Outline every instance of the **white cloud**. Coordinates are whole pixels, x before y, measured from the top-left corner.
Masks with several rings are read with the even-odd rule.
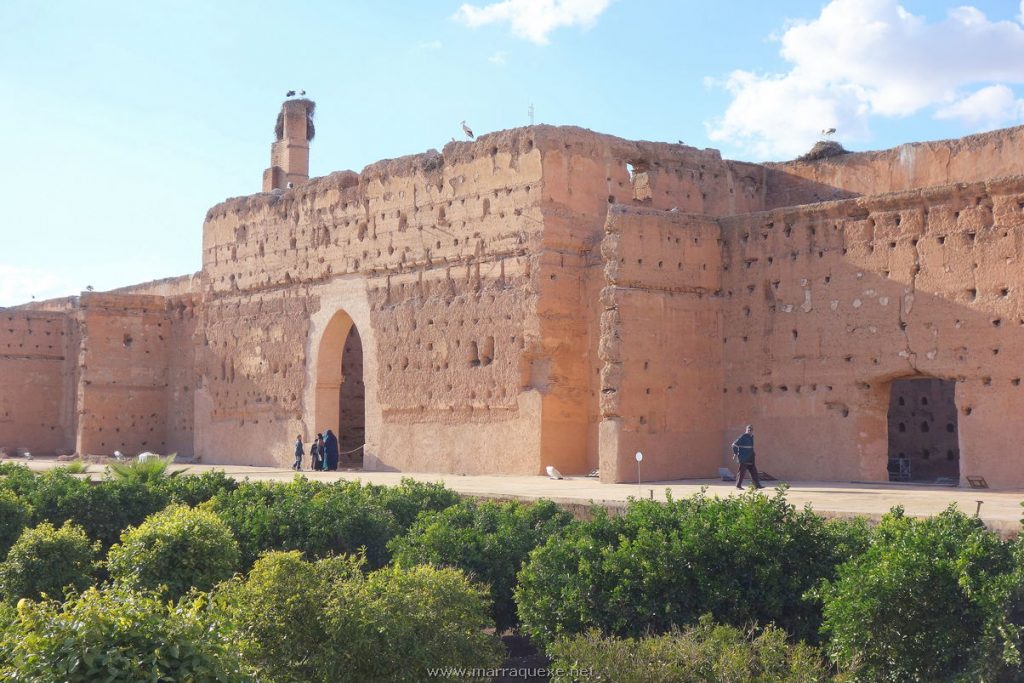
[[[493,23],[510,23],[513,34],[539,44],[548,44],[548,35],[557,28],[576,26],[587,28],[592,26],[613,0],[502,0],[481,6],[466,3],[460,6],[453,18],[473,28]]]
[[[496,52],[488,58],[488,61],[497,66],[504,66],[507,61],[507,52],[503,51]]]
[[[1009,87],[1000,84],[982,88],[938,110],[934,116],[941,119],[957,119],[972,125],[987,127],[994,127],[1020,121],[1024,116],[1024,100],[1017,98]]]
[[[836,127],[842,140],[866,139],[870,116],[905,117],[933,107],[937,116],[998,125],[1019,119],[1021,108],[1006,83],[1024,83],[1024,26],[1013,21],[992,21],[978,9],[966,5],[948,10],[945,20],[929,23],[922,17],[910,14],[895,0],[832,0],[815,20],[791,22],[779,39],[780,53],[792,66],[784,74],[760,74],[736,70],[720,84],[734,96],[723,117],[709,124],[710,139],[734,144],[759,157],[791,157],[809,149],[823,128]],[[985,83],[993,84],[965,97],[961,91]]]
[[[0,306],[12,306],[31,302],[34,296],[37,301],[76,294],[83,288],[73,286],[58,276],[46,271],[0,263]]]

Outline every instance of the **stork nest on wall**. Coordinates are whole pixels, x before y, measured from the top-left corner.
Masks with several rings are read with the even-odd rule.
[[[315,135],[314,117],[315,113],[316,105],[314,101],[307,99],[300,99],[298,100],[288,100],[304,103],[306,108],[307,128],[307,141],[312,141]],[[277,118],[275,126],[275,136],[278,141],[283,140],[284,128],[284,110],[282,109]]]
[[[803,162],[809,162],[850,153],[838,142],[827,140],[823,140],[816,143],[809,152],[797,158],[796,161]]]

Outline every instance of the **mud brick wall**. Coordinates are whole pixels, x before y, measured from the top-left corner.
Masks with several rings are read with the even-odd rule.
[[[74,446],[72,405],[74,378],[74,328],[72,319],[66,314],[26,310],[0,309],[0,423],[0,446],[13,455],[21,449],[40,454],[52,454],[58,451],[69,451]]]
[[[955,381],[961,475],[981,474],[997,486],[1021,486],[1024,472],[1012,452],[1024,434],[1024,423],[1006,418],[1024,409],[1020,375],[1024,354],[1024,274],[1020,267],[1024,228],[1024,179],[946,186],[721,219],[724,279],[725,419],[727,441],[748,422],[756,423],[760,466],[780,476],[807,479],[887,479],[887,415],[893,379],[928,377]]]
[[[791,162],[765,165],[766,209],[840,199],[864,195],[875,195],[954,183],[972,183],[1000,177],[1024,174],[1024,126],[950,140],[908,143],[888,150],[846,154],[810,162]]]
[[[203,330],[212,342],[204,347],[203,398],[213,418],[198,428],[201,447],[237,462],[277,461],[296,434],[338,426],[317,409],[318,370],[341,358],[343,375],[340,423],[348,422],[353,406],[343,393],[362,382],[367,449],[371,465],[379,468],[493,472],[493,458],[513,459],[508,468],[537,472],[536,439],[530,433],[530,417],[540,409],[520,410],[520,355],[527,341],[532,282],[529,250],[544,222],[535,207],[541,196],[540,154],[528,129],[493,135],[476,143],[452,143],[443,151],[372,164],[360,174],[340,172],[293,190],[230,201],[211,210],[204,232],[204,289],[208,309]],[[255,414],[267,407],[230,398],[231,415],[223,430],[217,424],[225,405],[219,366],[227,377],[251,352],[251,342],[236,352],[229,349],[247,328],[271,326],[271,310],[257,311],[236,324],[228,321],[231,308],[244,309],[255,300],[281,299],[309,309],[287,313],[286,338],[288,378],[279,388],[268,375],[251,371],[241,379],[249,393],[285,400],[287,409],[270,421]],[[336,315],[343,315],[360,337],[363,359],[354,365],[343,347],[349,328],[335,347],[321,348],[325,332]],[[499,448],[511,439],[524,443],[521,449]],[[260,418],[260,429],[236,429],[243,421],[251,427]]]
[[[130,456],[143,451],[168,452],[168,373],[172,332],[163,297],[83,293],[78,314],[81,339],[78,355],[79,377],[76,402],[78,425],[76,451],[82,454],[108,454],[117,449]]]
[[[195,433],[198,453],[213,462],[267,464],[285,460],[291,454],[281,442],[288,435],[302,434],[308,440],[311,432],[302,423],[302,396],[305,379],[310,308],[316,304],[297,292],[270,291],[253,296],[226,296],[205,303],[197,327],[198,347],[196,364]]]
[[[601,293],[601,393],[600,470],[602,482],[622,482],[637,479],[635,452],[645,454],[639,475],[645,480],[708,476],[718,466],[722,415],[721,302],[717,295],[721,287],[719,225],[708,217],[616,206],[609,212],[601,247],[606,284]]]
[[[543,143],[544,197],[543,205],[544,233],[536,258],[541,351],[536,354],[538,373],[551,378],[545,382],[543,461],[573,474],[599,467],[602,417],[599,407],[603,361],[600,356],[602,303],[601,292],[606,285],[601,245],[610,208],[620,204],[672,215],[687,212],[725,215],[763,208],[763,167],[723,161],[717,151],[660,143],[632,142],[575,128],[559,128]]]

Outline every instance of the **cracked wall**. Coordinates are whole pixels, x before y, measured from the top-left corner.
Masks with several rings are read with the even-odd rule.
[[[870,195],[876,195],[955,183],[982,182],[994,178],[1024,174],[1024,127],[1014,127],[956,139],[908,143],[886,150],[845,154],[809,162],[765,163],[766,209]]]
[[[194,302],[188,297],[169,299],[162,296],[100,293],[83,293],[76,311],[79,327],[80,341],[77,351],[78,378],[75,404],[77,427],[75,451],[82,454],[109,454],[116,450],[132,455],[145,451],[164,453],[176,452],[185,457],[192,455],[193,398],[192,389],[194,372],[193,357]]]
[[[73,322],[66,313],[8,309],[0,311],[0,406],[0,447],[12,455],[20,451],[51,454],[57,451],[70,452],[74,443],[73,393],[74,367]]]
[[[529,252],[542,228],[540,155],[530,130],[491,135],[475,143],[452,143],[443,151],[375,163],[358,174],[341,171],[293,190],[232,200],[211,210],[204,231],[204,290],[209,311],[202,328],[211,341],[203,347],[202,401],[211,418],[198,430],[201,448],[229,461],[283,463],[295,433],[311,434],[339,424],[313,424],[319,354],[344,357],[343,343],[320,349],[326,324],[339,310],[351,316],[362,341],[365,435],[340,433],[343,444],[366,443],[366,466],[381,469],[481,472],[499,470],[538,473],[537,442],[540,396],[530,385],[529,359],[536,338],[534,268]],[[343,399],[341,413],[351,414],[352,406]]]
[[[210,210],[204,230],[203,313],[197,448],[224,462],[285,463],[294,434],[312,432],[318,353],[343,354],[341,349],[319,349],[326,323],[339,309],[351,315],[363,341],[367,464],[373,468],[477,473],[496,472],[536,474],[550,463],[571,474],[598,466],[598,293],[604,284],[598,250],[609,205],[619,201],[650,207],[722,214],[759,208],[763,202],[763,168],[723,161],[717,151],[662,144],[631,142],[578,129],[538,126],[486,135],[472,143],[451,143],[442,151],[374,163],[359,174],[341,171],[291,190],[230,200]],[[289,301],[295,312],[251,310],[274,301]],[[268,352],[267,335],[282,326],[280,351]]]
[[[599,295],[603,309],[601,316],[600,472],[602,482],[634,481],[638,473],[634,454],[640,450],[644,455],[640,474],[646,481],[708,476],[718,465],[717,450],[721,440],[722,385],[720,329],[721,325],[721,271],[718,223],[707,217],[615,206],[609,211],[601,246],[605,284]]]
[[[723,337],[726,442],[749,421],[757,425],[759,464],[777,476],[806,479],[886,480],[888,390],[893,379],[918,376],[955,380],[962,475],[980,474],[1000,486],[1022,485],[1024,474],[1012,460],[1002,456],[1024,435],[1024,428],[1004,419],[1024,407],[1019,375],[1024,355],[1024,280],[1020,268],[1024,220],[1024,178],[944,186],[722,219],[725,314]]]

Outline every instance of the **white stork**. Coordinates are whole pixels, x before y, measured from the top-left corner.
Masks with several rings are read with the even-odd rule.
[[[474,139],[474,135],[473,131],[469,128],[464,119],[461,123],[462,129],[466,136],[470,139]]]

